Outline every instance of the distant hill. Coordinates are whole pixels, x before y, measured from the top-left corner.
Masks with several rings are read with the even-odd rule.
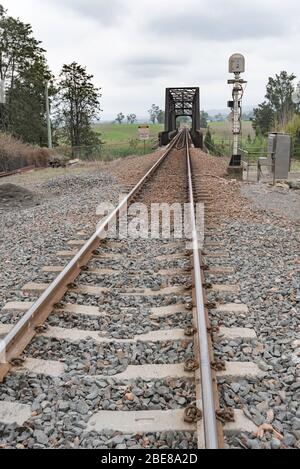
[[[205,110],[210,116],[214,116],[220,114],[224,115],[228,115],[230,111],[229,108],[225,108],[221,109],[215,109]],[[257,106],[253,105],[246,105],[242,107],[243,112],[246,113],[253,111],[253,109]]]

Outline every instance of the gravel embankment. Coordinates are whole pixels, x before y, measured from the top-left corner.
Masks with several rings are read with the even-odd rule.
[[[89,235],[93,233],[99,218],[96,214],[96,207],[103,202],[117,204],[126,179],[133,185],[161,155],[161,151],[142,157],[130,157],[108,163],[101,163],[67,169],[50,169],[9,177],[1,180],[0,187],[9,184],[17,186],[17,191],[9,190],[11,198],[7,197],[7,189],[4,194],[0,193],[0,215],[1,219],[0,232],[0,308],[8,301],[20,299],[20,290],[26,282],[40,280],[40,269],[45,265],[57,264],[56,251],[67,249],[66,242],[71,239],[79,238],[76,233],[83,230]]]
[[[291,190],[287,187],[280,187],[280,185],[274,187],[264,184],[253,184],[249,185],[246,185],[242,188],[242,192],[254,205],[267,211],[273,211],[281,216],[283,215],[296,222],[300,223],[300,190]]]
[[[214,227],[209,236],[211,241],[223,241],[230,258],[208,259],[208,264],[235,267],[232,274],[205,275],[210,283],[240,284],[240,294],[209,293],[209,300],[219,303],[244,303],[250,308],[247,314],[218,313],[213,307],[209,313],[214,326],[245,327],[256,330],[257,340],[229,340],[214,336],[215,355],[227,361],[255,362],[262,372],[261,379],[220,382],[221,406],[241,409],[260,429],[258,435],[242,434],[225,440],[228,448],[300,448],[300,429],[299,390],[300,386],[299,327],[300,266],[299,251],[300,237],[299,224],[277,192],[274,212],[271,206],[257,205],[241,183],[227,180],[225,176],[227,161],[205,155],[198,150],[192,150],[194,172],[205,176],[202,184],[212,196],[213,202],[206,221],[208,227]],[[118,342],[99,344],[90,339],[74,343],[39,336],[26,348],[25,356],[62,361],[66,368],[61,378],[43,377],[28,373],[10,374],[0,389],[0,400],[32,404],[32,416],[27,426],[0,426],[0,447],[37,448],[196,448],[194,434],[173,432],[137,435],[122,435],[118,432],[85,433],[88,418],[98,409],[121,410],[166,409],[182,407],[195,400],[194,383],[184,380],[140,380],[117,382],[113,376],[124,371],[129,365],[181,363],[193,355],[193,344],[188,341],[122,344]],[[88,233],[94,231],[96,221],[95,208],[100,200],[116,202],[122,185],[133,185],[158,157],[158,153],[144,158],[130,158],[79,173],[48,178],[40,172],[40,179],[26,180],[24,187],[37,195],[40,205],[2,211],[1,255],[0,268],[1,307],[5,302],[22,298],[20,288],[28,281],[50,281],[54,275],[39,272],[43,265],[57,264],[56,251],[66,249],[66,242],[83,229]],[[115,268],[116,274],[103,277],[81,274],[80,283],[110,287],[106,295],[93,296],[81,295],[71,292],[63,300],[67,302],[96,306],[107,315],[97,319],[73,315],[52,315],[47,325],[101,331],[101,335],[115,339],[131,339],[136,335],[161,329],[182,328],[190,321],[187,309],[172,317],[153,321],[149,316],[152,307],[181,303],[186,305],[191,302],[190,291],[164,296],[159,295],[160,287],[181,286],[190,282],[188,275],[167,279],[156,274],[161,269],[186,269],[189,265],[188,258],[157,261],[155,256],[182,252],[182,246],[170,249],[159,241],[131,240],[128,249],[103,248],[110,252],[123,254],[119,260],[93,260],[91,268]],[[174,158],[171,177],[165,166],[139,197],[146,203],[164,201],[181,203],[185,196],[184,160]],[[123,293],[139,288],[150,288],[158,292],[157,296],[128,296]],[[18,316],[1,314],[1,323],[17,320]]]
[[[240,284],[240,294],[209,293],[209,299],[218,303],[234,302],[247,304],[250,312],[246,314],[218,313],[215,308],[210,311],[212,324],[229,327],[247,327],[255,330],[258,338],[250,343],[239,340],[228,341],[215,337],[215,350],[216,356],[228,361],[251,361],[257,364],[262,371],[263,377],[258,380],[244,380],[237,383],[224,382],[220,384],[221,402],[223,406],[243,409],[246,415],[258,426],[266,425],[260,435],[240,435],[226,441],[230,447],[255,449],[300,448],[300,413],[299,409],[300,369],[299,315],[300,311],[300,260],[299,256],[300,238],[299,224],[295,220],[295,214],[291,208],[287,210],[286,205],[289,198],[299,205],[300,195],[291,190],[288,195],[277,190],[268,190],[268,201],[253,202],[253,191],[250,186],[245,187],[242,183],[228,181],[224,176],[226,165],[225,161],[205,155],[194,149],[194,167],[200,173],[209,174],[220,178],[208,177],[203,184],[213,196],[213,205],[206,222],[207,226],[213,225],[214,229],[210,231],[210,241],[226,242],[223,251],[229,251],[230,259],[210,259],[209,263],[234,267],[236,273],[225,275],[207,275],[208,281],[214,283]],[[218,233],[213,230],[221,227]]]
[[[89,266],[93,269],[104,267],[117,271],[114,275],[98,276],[82,273],[77,282],[81,284],[91,284],[109,288],[108,294],[88,296],[69,291],[63,302],[97,306],[106,315],[98,318],[77,315],[53,314],[46,323],[53,326],[99,331],[99,336],[115,339],[116,342],[98,344],[92,338],[75,343],[39,336],[35,338],[25,351],[23,356],[64,362],[64,374],[58,379],[38,376],[28,373],[10,374],[0,389],[0,399],[32,405],[32,416],[25,427],[12,426],[0,427],[3,433],[1,440],[3,447],[36,448],[54,447],[59,448],[77,447],[84,448],[196,448],[196,442],[192,432],[180,433],[173,432],[138,435],[121,435],[117,432],[86,433],[85,429],[90,416],[98,410],[162,410],[184,408],[196,399],[193,381],[182,379],[169,379],[117,381],[113,376],[126,370],[129,365],[149,365],[182,363],[193,355],[193,344],[190,340],[151,342],[120,343],[117,339],[133,339],[140,334],[172,328],[183,329],[192,319],[184,305],[191,303],[190,281],[189,275],[169,277],[158,275],[160,269],[187,269],[189,261],[184,255],[184,244],[179,242],[177,246],[169,247],[165,241],[134,239],[127,242],[120,248],[111,248],[109,241],[103,248],[103,253],[122,254],[120,259],[94,259]],[[109,173],[100,173],[105,182],[94,194],[89,184],[89,175],[74,178],[71,194],[61,196],[57,213],[50,212],[57,224],[58,210],[62,211],[61,219],[77,200],[84,203],[84,213],[78,209],[76,230],[63,230],[58,243],[53,247],[50,227],[47,243],[51,255],[42,254],[42,265],[57,263],[54,252],[66,249],[65,242],[75,236],[76,232],[89,227],[84,218],[101,196],[114,200],[118,192],[118,187]],[[152,202],[181,202],[185,200],[186,188],[184,172],[185,161],[178,152],[173,157],[171,166],[168,162],[140,195],[139,199],[148,205]],[[133,185],[158,155],[146,157],[142,165],[140,159],[128,159],[121,168],[113,164],[110,172],[124,185]],[[150,319],[150,308],[183,303],[183,311],[170,318]],[[32,277],[32,268],[28,274],[28,280],[50,281],[54,274],[41,274],[38,265]],[[160,289],[169,286],[183,287],[180,292],[164,296],[160,294]],[[146,288],[158,293],[151,296],[123,294]],[[56,192],[65,191],[59,179],[45,185]],[[17,320],[18,316],[7,313],[0,318],[3,323]],[[172,254],[182,255],[180,259],[155,258]],[[20,287],[26,282],[23,275],[14,270],[14,275],[20,275]],[[44,242],[45,232],[39,232],[40,239]],[[18,297],[18,293],[11,293],[10,300]],[[36,296],[28,296],[26,300],[34,300]],[[91,227],[96,217],[91,216]],[[97,183],[92,179],[92,187]]]

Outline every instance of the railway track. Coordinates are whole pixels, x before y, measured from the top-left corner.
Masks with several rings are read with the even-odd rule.
[[[0,422],[8,426],[16,422],[28,435],[20,447],[90,447],[92,440],[97,442],[96,447],[134,448],[133,440],[139,438],[137,447],[196,448],[216,449],[224,447],[224,433],[243,430],[240,420],[235,426],[233,413],[220,408],[217,381],[241,372],[230,369],[226,376],[226,365],[214,360],[213,335],[221,332],[210,325],[205,284],[205,271],[195,219],[195,202],[202,201],[209,207],[209,195],[203,190],[193,168],[198,165],[189,153],[191,144],[187,130],[183,130],[173,140],[166,151],[112,213],[101,222],[96,231],[87,241],[84,230],[68,243],[68,250],[57,254],[57,264],[43,267],[43,282],[26,284],[23,289],[28,301],[9,303],[4,308],[8,319],[7,324],[0,326],[0,353],[3,361],[0,367],[1,393],[9,398],[0,402]],[[126,206],[136,202],[142,203],[149,208],[156,203],[189,203],[192,240],[187,250],[186,239],[100,239],[107,225],[117,219]],[[134,221],[134,213],[128,216],[128,225]],[[215,247],[218,243],[208,242],[206,248]],[[28,392],[22,394],[22,386],[28,387]],[[69,261],[64,268],[62,259]],[[17,387],[16,395],[10,391]]]
[[[23,173],[35,170],[37,169],[36,166],[31,165],[31,166],[26,167],[18,169],[13,171],[7,172],[0,172],[0,179],[6,177]]]

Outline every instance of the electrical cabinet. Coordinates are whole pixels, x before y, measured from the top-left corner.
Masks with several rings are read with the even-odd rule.
[[[268,164],[270,171],[274,176],[275,179],[278,180],[288,179],[288,175],[290,170],[291,160],[291,151],[292,143],[291,136],[286,134],[277,133],[273,133],[268,135]]]

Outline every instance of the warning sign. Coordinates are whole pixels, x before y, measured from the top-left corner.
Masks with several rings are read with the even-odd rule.
[[[139,135],[139,139],[144,141],[149,139],[150,137],[150,129],[149,125],[140,125],[138,128]]]

